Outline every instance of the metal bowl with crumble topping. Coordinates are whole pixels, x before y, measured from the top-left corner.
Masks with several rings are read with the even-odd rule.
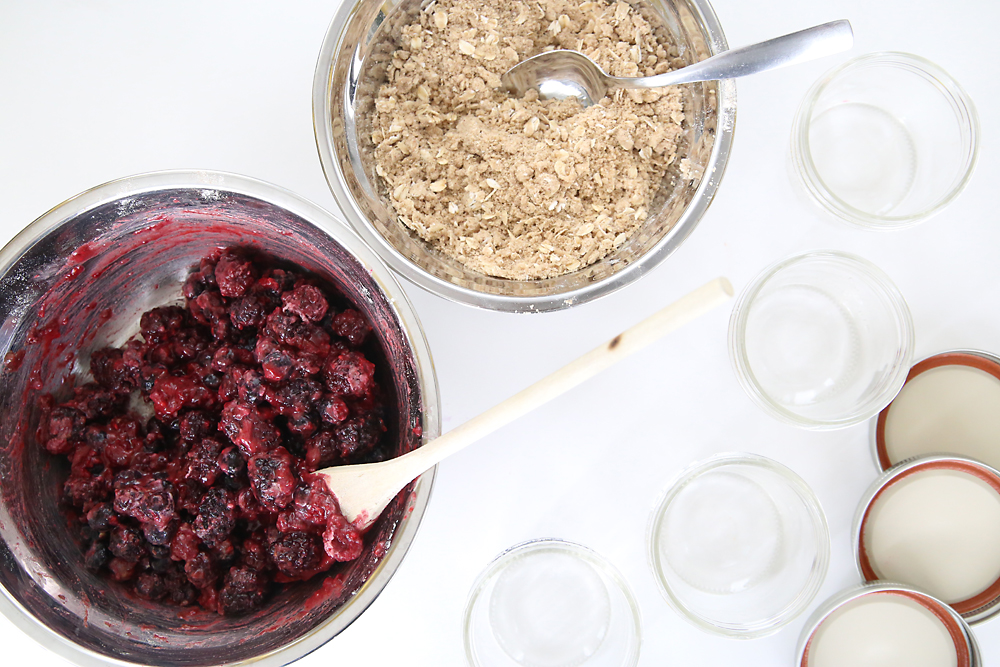
[[[609,112],[591,107],[577,115],[557,107],[540,108],[533,99],[509,100],[496,84],[497,73],[521,59],[548,48],[574,48],[603,57],[625,77],[647,74],[655,68],[678,68],[728,49],[719,21],[707,0],[657,0],[526,3],[519,0],[478,10],[474,0],[464,6],[460,0],[359,0],[343,5],[329,27],[314,75],[313,114],[318,149],[327,181],[348,222],[394,271],[433,293],[467,305],[508,312],[545,312],[583,303],[620,289],[658,265],[689,236],[714,197],[729,157],[735,119],[735,86],[731,80],[682,85],[669,93],[675,129],[662,132],[665,104],[659,98],[641,99],[619,91],[602,102]],[[589,155],[576,152],[579,129],[597,151]],[[598,110],[614,127],[581,116]],[[533,150],[529,169],[516,161]],[[634,111],[642,103],[658,104],[657,110]],[[454,60],[441,58],[450,44]],[[406,119],[397,112],[406,104]]]

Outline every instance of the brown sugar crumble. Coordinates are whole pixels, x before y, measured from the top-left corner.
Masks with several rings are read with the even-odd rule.
[[[585,109],[574,100],[539,100],[534,90],[517,100],[501,88],[501,74],[525,58],[553,48],[574,49],[587,55],[613,76],[652,76],[684,65],[664,28],[625,2],[602,0],[552,0],[488,3],[482,0],[439,0],[421,11],[419,21],[401,29],[387,71],[387,81],[377,93],[372,129],[377,173],[384,181],[397,218],[442,253],[483,274],[526,281],[554,277],[583,268],[616,250],[645,222],[651,202],[670,167],[683,176],[684,118],[681,88],[674,87],[638,91],[614,89],[600,102]]]

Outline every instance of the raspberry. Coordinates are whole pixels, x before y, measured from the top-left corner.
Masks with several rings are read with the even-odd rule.
[[[248,472],[250,483],[256,497],[264,509],[271,511],[277,511],[285,507],[291,502],[296,482],[295,476],[292,471],[292,457],[284,447],[277,447],[271,451],[251,457],[248,462]]]
[[[128,393],[137,388],[140,380],[137,368],[126,363],[123,350],[109,347],[91,353],[90,368],[96,382],[104,388],[116,393]]]
[[[220,428],[234,444],[238,446],[245,457],[249,457],[275,447],[281,440],[281,433],[268,417],[255,407],[236,401],[231,401],[223,408]]]
[[[179,433],[180,437],[184,442],[191,443],[197,442],[207,437],[216,431],[215,420],[206,411],[188,411],[181,417],[179,425]]]
[[[168,590],[165,582],[160,575],[153,573],[142,573],[136,578],[135,588],[136,592],[139,596],[149,600],[158,601],[167,596]]]
[[[278,343],[296,348],[302,351],[324,357],[330,352],[330,334],[321,327],[308,321],[304,321],[297,315],[293,313],[288,313],[276,308],[266,319],[263,331],[265,335]]]
[[[103,444],[101,456],[106,465],[121,468],[128,466],[136,454],[143,449],[144,442],[140,432],[140,426],[138,422],[128,417],[114,417],[103,428]]]
[[[212,291],[205,291],[200,294],[193,300],[189,302],[189,306],[192,317],[198,322],[205,325],[211,326],[221,322],[228,322],[229,320],[224,299],[218,292]]]
[[[283,292],[292,289],[296,279],[295,274],[281,269],[269,269],[264,272],[263,276],[258,282],[257,287],[263,292],[269,293],[277,297]]]
[[[208,349],[211,343],[210,339],[206,336],[201,328],[182,328],[175,332],[169,343],[169,350],[173,357],[180,362],[196,359]]]
[[[72,472],[64,485],[64,494],[71,505],[83,508],[89,508],[93,503],[106,501],[111,498],[112,478],[110,470],[106,470],[96,474],[85,472],[80,473]]]
[[[147,474],[142,474],[135,478],[122,474],[115,480],[115,495],[114,508],[118,513],[130,516],[143,523],[151,524],[157,528],[164,529],[176,515],[175,511],[172,484]]]
[[[210,546],[223,541],[230,535],[235,526],[235,517],[236,503],[231,493],[220,489],[212,489],[205,496],[199,508],[198,515],[192,526],[195,533],[205,543]]]
[[[204,486],[209,487],[213,485],[219,473],[218,459],[223,447],[222,443],[214,439],[205,437],[192,446],[187,455],[187,467],[184,478],[196,480]]]
[[[72,450],[82,436],[83,429],[86,423],[84,415],[79,411],[73,408],[60,406],[53,409],[49,415],[47,428],[49,436],[44,445],[47,451],[52,454],[65,454]]]
[[[302,284],[295,287],[292,291],[283,293],[282,298],[283,310],[297,315],[303,320],[315,322],[322,320],[328,309],[328,302],[322,291],[317,287],[306,284]]]
[[[352,346],[356,347],[360,347],[372,330],[362,315],[357,311],[352,309],[348,309],[337,314],[333,319],[332,326],[334,331],[339,335],[349,340]]]
[[[371,414],[366,415],[352,419],[337,427],[334,431],[340,455],[345,458],[363,455],[371,452],[378,443],[382,435],[386,431],[386,427],[380,418]]]
[[[112,558],[107,565],[113,579],[118,582],[123,582],[132,578],[136,569],[137,563],[117,558]]]
[[[161,452],[167,445],[167,440],[169,435],[165,426],[159,419],[153,417],[147,423],[145,427],[145,434],[143,438],[143,442],[144,450],[151,453]]]
[[[114,556],[123,560],[134,563],[138,561],[146,552],[143,538],[136,531],[120,526],[111,533],[109,544],[109,549]]]
[[[336,396],[343,396],[360,398],[371,392],[375,385],[374,377],[375,369],[374,365],[358,352],[348,351],[335,356],[331,355],[324,363],[323,370],[324,381],[330,392]]]
[[[313,574],[322,561],[323,548],[322,543],[318,536],[303,532],[290,532],[282,535],[280,539],[271,546],[271,558],[278,570],[287,577],[294,579],[302,577],[306,574]]]
[[[337,439],[333,433],[324,430],[311,437],[307,442],[306,447],[306,461],[309,467],[313,470],[333,464],[337,463],[341,461],[340,451],[337,444]]]
[[[109,563],[113,556],[105,543],[100,542],[93,542],[85,554],[85,567],[91,571],[96,572]]]
[[[261,402],[264,398],[266,390],[261,374],[252,368],[245,368],[235,367],[226,376],[231,377],[238,397],[243,402],[252,405],[256,405]]]
[[[218,562],[225,564],[227,564],[235,558],[236,552],[233,542],[229,539],[225,539],[214,543],[211,547],[211,552]]]
[[[243,365],[247,365],[256,361],[252,351],[237,346],[229,345],[220,346],[213,354],[212,363],[213,370],[220,372],[225,373],[238,364]]]
[[[239,330],[258,327],[263,323],[268,311],[268,304],[260,297],[253,295],[247,295],[236,300],[231,304],[229,314],[231,323]]]
[[[211,587],[218,578],[218,573],[215,567],[212,557],[206,552],[199,552],[185,562],[184,570],[188,579],[196,588],[203,589]]]
[[[170,550],[170,559],[177,561],[185,561],[193,559],[198,552],[199,539],[189,524],[181,524],[178,529],[171,543]]]
[[[278,516],[277,526],[280,531],[287,533],[298,531],[322,532],[325,528],[329,518],[339,513],[339,508],[335,499],[330,493],[323,478],[319,476],[306,474],[304,478],[304,482],[295,489],[292,502],[285,511]]]
[[[186,313],[181,307],[171,306],[156,308],[143,314],[140,319],[140,333],[147,344],[154,345],[168,342],[171,336],[186,323]]]
[[[263,602],[266,585],[257,571],[247,567],[234,567],[227,573],[224,584],[218,595],[218,609],[220,613],[227,615],[237,615],[244,614],[259,608]]]
[[[197,510],[200,505],[204,492],[204,488],[198,481],[189,479],[177,479],[181,476],[178,474],[171,476],[176,480],[175,487],[175,507],[178,511],[186,513],[193,516],[197,514]]]
[[[323,534],[324,550],[335,561],[341,562],[353,560],[359,557],[363,550],[363,544],[360,534],[355,527],[342,516],[338,514],[328,518],[327,527]]]
[[[199,590],[197,600],[199,605],[204,609],[221,613],[219,610],[218,591],[213,587],[209,587]]]
[[[220,258],[215,269],[215,278],[221,295],[227,297],[243,297],[256,280],[256,270],[250,262],[234,252],[226,251]]]
[[[237,497],[237,501],[240,508],[241,517],[249,521],[259,521],[266,512],[258,500],[254,492],[251,488],[246,488],[238,492]]]
[[[115,513],[112,504],[107,502],[95,505],[87,514],[88,525],[97,532],[106,532],[116,525]]]
[[[214,406],[216,401],[216,393],[200,384],[196,378],[187,375],[179,376],[164,375],[156,379],[152,390],[149,396],[158,417],[163,418],[176,416],[182,408],[210,408]]]
[[[95,383],[90,383],[74,388],[74,397],[63,405],[77,408],[89,421],[109,417],[121,411],[123,397],[114,394]]]

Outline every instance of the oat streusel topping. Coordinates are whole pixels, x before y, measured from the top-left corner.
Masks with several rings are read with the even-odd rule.
[[[626,2],[561,0],[487,2],[464,0],[438,0],[420,13],[420,22],[403,27],[375,103],[372,139],[375,145],[376,171],[385,182],[398,218],[441,252],[486,275],[519,280],[550,278],[580,269],[612,252],[643,224],[656,191],[683,148],[684,117],[681,90],[677,87],[637,91],[612,90],[600,103],[584,109],[575,100],[539,100],[534,92],[515,100],[501,88],[501,75],[523,59],[554,47],[582,51],[612,75],[632,77],[659,74],[682,64],[661,31]]]

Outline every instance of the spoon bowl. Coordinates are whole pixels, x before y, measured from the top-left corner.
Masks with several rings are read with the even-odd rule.
[[[501,79],[502,85],[516,97],[521,97],[529,90],[536,89],[541,99],[576,99],[585,107],[599,102],[610,88],[641,89],[740,77],[822,57],[850,49],[853,45],[853,31],[848,20],[838,20],[755,44],[724,52],[684,68],[649,77],[614,77],[604,72],[599,65],[582,53],[570,50],[551,50],[524,60],[506,72]]]

